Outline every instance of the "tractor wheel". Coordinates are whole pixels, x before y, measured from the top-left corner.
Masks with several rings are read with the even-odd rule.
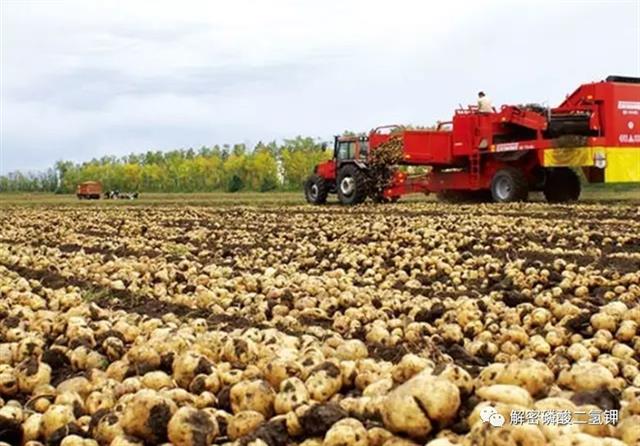
[[[507,202],[526,201],[528,197],[528,182],[521,170],[513,167],[505,167],[497,172],[494,176],[491,182],[491,193],[493,201],[505,203]]]
[[[311,204],[315,204],[317,205],[326,203],[327,198],[329,190],[329,185],[325,179],[318,175],[314,174],[309,177],[306,181],[304,187],[306,201]]]
[[[341,203],[345,205],[353,205],[362,203],[366,198],[368,194],[367,187],[367,177],[365,173],[361,171],[358,167],[352,164],[348,164],[340,169],[337,180],[337,187],[338,197]]]
[[[544,186],[544,195],[547,201],[551,203],[557,203],[577,201],[581,192],[581,184],[578,176],[572,169],[565,167],[551,169],[547,171],[547,177]]]

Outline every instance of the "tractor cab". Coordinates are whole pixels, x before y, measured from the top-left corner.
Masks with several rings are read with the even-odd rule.
[[[346,164],[355,163],[362,168],[365,165],[369,154],[369,140],[368,136],[345,135],[341,136],[335,136],[333,155],[332,159],[324,162],[316,166],[314,173],[320,176],[326,180],[335,182],[340,169]],[[330,187],[328,192],[336,193],[335,187]]]
[[[339,162],[359,160],[364,162],[367,158],[369,150],[369,141],[368,136],[336,136],[334,146],[334,159]]]

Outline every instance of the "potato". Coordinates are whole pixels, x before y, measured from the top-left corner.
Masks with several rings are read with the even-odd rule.
[[[224,345],[223,352],[223,356],[226,361],[233,363],[249,364],[253,362],[257,354],[255,342],[250,339],[229,338]]]
[[[421,439],[426,437],[432,430],[432,424],[425,410],[422,409],[416,399],[408,392],[400,392],[396,390],[390,393],[385,400],[382,412],[383,421],[386,428],[392,432],[404,434],[414,438]]]
[[[24,422],[22,426],[24,434],[24,442],[35,440],[37,440],[41,437],[43,429],[42,426],[42,414],[34,413],[27,418]]]
[[[528,392],[524,389],[518,386],[502,384],[497,384],[477,389],[476,395],[484,400],[499,403],[497,402],[528,407],[532,406],[533,400]]]
[[[19,390],[24,393],[32,393],[36,387],[49,383],[51,378],[51,367],[47,364],[39,361],[35,358],[32,357],[21,363],[16,369],[16,374]]]
[[[115,404],[115,399],[112,391],[107,389],[102,390],[104,391],[94,391],[89,394],[86,399],[84,404],[87,412],[90,415],[92,415],[100,410],[104,410],[111,409]]]
[[[343,380],[340,369],[334,363],[326,361],[313,368],[305,382],[305,385],[312,399],[321,402],[326,401],[338,392],[342,387]]]
[[[586,434],[587,433],[572,433],[554,439],[551,443],[552,446],[625,446],[625,444],[613,438],[603,438]]]
[[[422,372],[389,393],[382,404],[382,415],[385,425],[391,432],[404,433],[412,437],[420,439],[429,434],[432,428],[432,420],[444,425],[454,419],[460,404],[460,394],[458,388],[452,383],[444,379]]]
[[[203,356],[192,352],[187,352],[178,356],[173,363],[173,377],[178,386],[187,389],[189,385],[196,375],[201,374],[209,375],[214,370],[209,360]]]
[[[430,441],[424,446],[455,446],[455,443],[452,443],[449,439],[443,438],[439,438]]]
[[[111,336],[106,338],[102,343],[102,347],[107,357],[110,361],[114,361],[122,358],[126,351],[125,345],[123,341],[115,336]]]
[[[42,421],[42,434],[45,439],[51,437],[54,432],[70,423],[75,421],[75,417],[71,406],[60,404],[52,404],[42,416],[41,423]]]
[[[275,358],[268,362],[264,368],[264,374],[265,378],[273,388],[279,388],[281,382],[286,379],[292,377],[300,377],[302,373],[302,366],[295,361],[287,359]]]
[[[144,446],[144,442],[134,437],[122,435],[118,435],[112,441],[109,446]]]
[[[501,428],[494,428],[488,423],[484,423],[475,425],[470,436],[473,441],[480,441],[482,445],[491,446],[510,446],[514,445],[529,446],[546,446],[547,442],[544,435],[538,427],[534,425],[512,425],[506,422]]]
[[[392,371],[392,376],[395,381],[399,383],[403,383],[420,372],[428,368],[433,368],[433,363],[429,360],[413,354],[405,354],[402,358],[394,367]]]
[[[91,424],[90,425],[90,435],[101,445],[110,445],[113,440],[117,437],[122,437],[125,435],[120,420],[120,416],[117,412],[110,410],[103,410],[93,415]]]
[[[499,374],[496,381],[500,384],[512,384],[525,388],[533,398],[544,396],[548,393],[551,386],[554,382],[554,375],[547,365],[539,361],[532,359],[526,359],[509,363]]]
[[[614,378],[611,372],[605,367],[600,364],[591,362],[580,362],[574,364],[570,370],[563,370],[559,375],[558,380],[558,384],[564,387],[577,391],[586,391],[595,390],[612,387],[614,383]]]
[[[231,388],[230,395],[231,406],[234,413],[251,410],[261,413],[265,418],[269,418],[273,412],[273,406],[275,398],[275,392],[267,382],[263,380],[254,380],[252,381],[242,381],[236,384]]]
[[[196,375],[191,382],[189,386],[189,391],[196,394],[206,391],[214,393],[217,393],[220,389],[222,385],[218,372],[214,370],[209,375],[202,374]]]
[[[214,441],[218,434],[218,426],[215,418],[204,411],[186,407],[182,407],[176,411],[169,422],[168,427],[168,438],[174,446],[208,446]]]
[[[259,427],[265,420],[264,416],[259,412],[249,410],[236,413],[229,421],[227,427],[227,434],[231,440],[236,440],[251,433]]]
[[[361,340],[352,340],[346,341],[337,348],[336,353],[337,357],[343,360],[354,360],[363,359],[368,356],[368,351],[366,346]]]
[[[455,364],[447,364],[444,368],[437,373],[438,377],[445,379],[457,386],[462,395],[467,395],[471,394],[474,388],[474,381],[470,374],[463,368]]]
[[[498,379],[500,375],[506,368],[508,364],[498,363],[492,363],[483,369],[477,377],[476,376],[474,387],[478,388],[480,387],[489,386],[494,384],[498,384]]]
[[[138,437],[152,443],[159,443],[165,441],[167,437],[167,426],[172,416],[177,410],[175,403],[169,399],[161,396],[155,391],[148,389],[143,389],[133,395],[132,400],[125,406],[121,423],[123,429],[126,434]]]
[[[161,364],[161,356],[155,349],[148,345],[135,345],[130,349],[126,355],[126,358],[136,371],[139,376],[151,371],[158,369]]]
[[[622,441],[629,445],[637,445],[640,441],[640,415],[634,415],[621,420],[617,427],[618,429],[618,434]]]
[[[141,381],[142,386],[158,391],[165,388],[174,388],[176,384],[172,377],[163,371],[155,370],[157,371],[151,371],[146,373],[142,376]]]
[[[381,446],[388,440],[393,437],[393,434],[385,429],[378,427],[371,427],[367,432],[367,437],[369,446]]]
[[[58,384],[55,391],[59,394],[67,392],[74,392],[80,395],[81,398],[85,398],[90,393],[91,389],[91,384],[86,377],[75,377],[66,380]]]
[[[91,439],[84,439],[83,437],[76,435],[68,435],[60,442],[60,446],[98,446],[97,442]]]
[[[18,392],[18,380],[13,370],[10,369],[5,371],[0,372],[0,395],[4,397],[10,397],[15,396]]]
[[[380,379],[370,384],[362,391],[362,395],[368,397],[384,396],[384,395],[388,394],[390,390],[394,387],[394,383],[393,379],[389,377]]]
[[[300,405],[308,402],[310,397],[304,383],[298,377],[294,377],[283,380],[280,385],[280,391],[275,395],[274,406],[276,414],[284,414],[293,410]]]
[[[360,421],[353,418],[344,418],[333,425],[327,432],[324,439],[323,446],[368,446],[368,440],[367,431]]]

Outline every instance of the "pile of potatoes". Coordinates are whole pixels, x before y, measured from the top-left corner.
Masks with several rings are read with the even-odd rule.
[[[568,208],[542,205],[464,206],[412,204],[389,207],[362,206],[356,209],[256,209],[158,208],[63,209],[13,208],[0,219],[0,439],[11,445],[280,445],[373,446],[416,445],[640,445],[640,268],[640,222],[628,219],[636,210],[628,207],[572,206],[582,221],[561,218]],[[619,410],[619,421],[611,424],[510,425],[511,412],[546,410],[586,413],[593,410]],[[487,409],[501,414],[508,422],[498,429],[480,419]]]

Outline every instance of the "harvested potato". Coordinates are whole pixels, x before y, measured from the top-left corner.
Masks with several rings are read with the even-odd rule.
[[[274,406],[276,414],[285,414],[292,411],[300,405],[305,404],[309,401],[309,394],[304,383],[298,377],[294,377],[283,380],[280,384],[280,391],[275,395]]]
[[[324,439],[323,446],[368,446],[368,438],[367,431],[361,422],[352,418],[345,418],[334,424],[327,432]]]
[[[227,433],[230,439],[235,440],[250,434],[258,428],[265,421],[265,417],[260,412],[248,410],[249,411],[242,411],[235,414],[229,421],[227,427]]]
[[[168,424],[168,440],[175,446],[208,446],[215,440],[218,433],[218,429],[217,420],[206,412],[192,408],[186,407],[182,407],[175,412]]]
[[[252,381],[242,381],[232,387],[230,393],[231,406],[234,413],[238,413],[242,411],[255,411],[260,413],[267,418],[273,413],[273,406],[275,398],[275,392],[267,382],[263,380],[254,380]]]
[[[126,434],[146,439],[146,441],[160,443],[166,440],[167,436],[167,426],[171,418],[177,409],[176,404],[169,399],[161,396],[155,391],[147,389],[143,389],[134,394],[131,400],[124,408],[121,424],[123,429]]]
[[[305,382],[309,395],[315,400],[321,402],[326,401],[338,392],[342,387],[343,380],[340,370],[336,365],[330,362],[324,362],[313,368]]]
[[[501,371],[497,378],[497,382],[501,384],[511,384],[523,387],[528,391],[531,396],[536,397],[546,396],[555,379],[554,375],[547,365],[539,361],[532,359],[526,359],[509,363],[503,371]]]
[[[607,368],[600,364],[591,362],[578,362],[573,365],[570,370],[563,370],[558,377],[558,384],[567,388],[577,391],[587,391],[613,387],[614,383],[614,378],[612,374]]]
[[[404,433],[415,438],[423,438],[432,431],[432,421],[445,424],[453,420],[460,405],[460,394],[458,388],[452,383],[443,378],[435,377],[423,371],[395,389],[387,396],[382,404],[382,415],[386,427],[393,432]]]
[[[75,421],[75,417],[71,406],[60,404],[53,404],[44,413],[41,420],[42,426],[42,434],[44,438],[49,438],[59,429],[65,427],[66,425]]]

